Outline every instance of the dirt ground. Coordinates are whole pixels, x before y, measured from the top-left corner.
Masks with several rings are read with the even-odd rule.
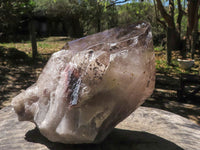
[[[179,78],[157,72],[156,75],[156,86],[154,92],[151,97],[147,99],[143,106],[152,107],[161,109],[169,111],[187,118],[195,122],[200,125],[200,98],[198,97],[194,99],[188,99],[187,101],[183,102],[178,101],[177,96],[177,92],[176,92],[179,87]],[[18,94],[19,94],[22,89],[26,89],[36,81],[43,68],[47,61],[48,60],[42,60],[38,59],[36,62],[32,62],[31,60],[23,62],[16,62],[9,64],[1,61],[0,68],[0,109],[6,106],[10,105],[11,99]]]

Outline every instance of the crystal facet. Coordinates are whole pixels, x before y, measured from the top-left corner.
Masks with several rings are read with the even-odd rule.
[[[12,99],[12,104],[16,113],[20,121],[28,120],[34,122],[42,134],[52,141],[66,143],[90,143],[102,141],[111,130],[120,122],[124,119],[143,103],[146,98],[151,95],[154,88],[155,80],[155,68],[151,29],[149,23],[141,23],[122,27],[118,27],[95,34],[73,41],[67,43],[62,50],[53,54],[39,77],[36,83]]]

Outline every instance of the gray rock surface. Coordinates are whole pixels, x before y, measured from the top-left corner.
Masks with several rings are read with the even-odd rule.
[[[63,50],[54,53],[40,75],[36,83],[12,99],[12,105],[20,121],[29,121],[34,122],[42,134],[50,140],[54,142],[71,143],[95,143],[103,140],[112,130],[116,125],[128,116],[144,102],[146,98],[150,96],[154,90],[155,80],[155,68],[154,53],[152,39],[151,26],[147,23],[140,23],[111,29],[73,41],[67,43]]]
[[[119,124],[116,129],[114,129],[102,143],[96,144],[81,144],[71,145],[67,144],[55,143],[48,141],[45,137],[40,134],[39,130],[35,128],[35,125],[29,122],[18,122],[17,116],[11,108],[12,107],[6,107],[0,110],[0,150],[109,150],[113,149],[118,150],[183,150],[199,150],[200,144],[200,127],[187,119],[175,114],[161,110],[157,109],[144,107],[140,107],[134,112],[126,119]]]

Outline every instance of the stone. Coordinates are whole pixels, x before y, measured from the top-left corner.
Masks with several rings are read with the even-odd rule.
[[[82,143],[97,143],[102,141],[111,131],[116,125],[128,116],[145,101],[145,99],[151,95],[153,91],[155,82],[155,67],[151,28],[148,23],[141,23],[115,28],[66,43],[62,50],[53,54],[35,84],[24,91],[12,99],[12,105],[20,121],[30,121],[34,123],[42,134],[51,141],[56,142],[75,144]]]
[[[200,126],[199,126],[186,118],[173,113],[154,108],[144,107],[141,106],[124,120],[117,125],[112,131],[105,139],[105,140],[98,144],[64,144],[60,143],[52,142],[43,137],[33,123],[27,121],[19,122],[16,114],[12,111],[11,107],[5,107],[0,110],[0,150],[42,150],[111,150],[109,149],[118,150],[131,150],[129,149],[138,150],[199,150],[200,144]]]

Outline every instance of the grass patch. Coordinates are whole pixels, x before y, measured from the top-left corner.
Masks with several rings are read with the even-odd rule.
[[[72,39],[64,37],[47,37],[49,38],[37,39],[37,43],[38,53],[41,54],[46,54],[53,53],[60,50],[66,43],[67,41],[72,40]],[[0,43],[0,46],[2,46],[6,48],[15,48],[26,53],[27,55],[31,56],[32,54],[31,47],[31,43],[30,41],[26,41],[26,42],[23,41],[19,43]]]
[[[187,73],[194,74],[198,74],[198,67],[200,64],[200,59],[197,59],[200,57],[195,57],[197,58],[195,61],[195,66],[190,70],[184,70],[180,68],[177,60],[180,56],[180,53],[177,51],[173,51],[172,54],[172,65],[167,65],[166,58],[166,50],[161,46],[157,46],[155,47],[154,47],[156,59],[156,68],[157,72],[163,73],[165,74],[178,75],[181,73]],[[38,59],[42,59],[47,60],[51,54],[55,52],[60,50],[66,43],[66,42],[74,39],[67,37],[47,37],[49,38],[45,38],[37,39],[38,54]],[[15,48],[20,51],[25,52],[31,59],[32,54],[31,47],[31,42],[29,41],[23,41],[20,43],[0,43],[0,46],[2,46],[6,48]]]
[[[155,47],[154,48],[155,52],[158,52],[163,50],[163,47],[161,46],[157,46]]]
[[[156,68],[157,72],[170,75],[177,76],[182,73],[191,74],[199,74],[199,67],[200,63],[199,56],[196,56],[195,63],[195,65],[190,69],[192,70],[185,70],[180,68],[179,65],[179,61],[178,63],[177,59],[180,58],[180,52],[178,51],[172,51],[172,58],[171,65],[168,65],[166,59],[166,50],[159,46],[154,48],[155,52],[156,66]]]

